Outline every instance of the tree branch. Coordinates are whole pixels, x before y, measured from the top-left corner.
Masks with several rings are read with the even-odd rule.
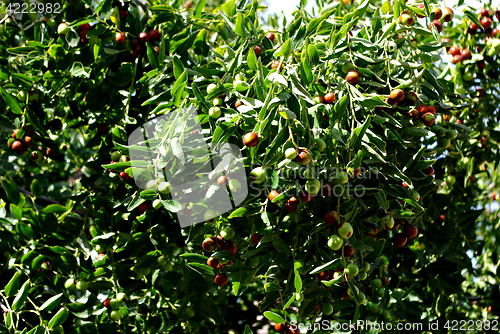
[[[44,196],[40,196],[42,197],[37,197],[36,200],[45,203],[46,205],[53,204],[58,204],[59,202]],[[33,196],[33,194],[29,191],[19,186],[17,187],[19,191],[30,196]],[[0,189],[5,190],[4,187],[0,185]]]

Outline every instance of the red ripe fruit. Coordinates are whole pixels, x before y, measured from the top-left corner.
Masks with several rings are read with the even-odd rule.
[[[478,29],[479,31],[479,26],[473,22],[472,22],[468,28],[467,31],[469,34],[473,34],[477,33]]]
[[[347,292],[346,290],[343,290],[341,293],[342,298],[345,299],[349,299],[351,298]]]
[[[154,49],[159,56],[160,53],[160,48],[158,46],[154,46]]]
[[[103,303],[104,306],[108,308],[110,307],[110,299],[108,299],[110,298],[106,299]]]
[[[405,97],[405,96],[404,92],[400,89],[394,89],[390,94],[390,99],[391,99],[397,102],[401,102]]]
[[[24,150],[24,149],[21,142],[16,140],[16,142],[15,140],[11,147],[15,152],[19,154],[20,153]]]
[[[274,190],[273,190],[269,193],[268,197],[270,201],[271,201],[280,195],[280,193],[278,191]]]
[[[255,244],[259,243],[262,238],[262,237],[259,233],[255,233],[253,234],[252,234],[251,238],[251,242]]]
[[[326,223],[326,224],[331,225],[338,223],[339,219],[339,216],[337,212],[333,211],[327,211],[324,215],[324,217],[323,218]]]
[[[330,104],[332,104],[335,100],[335,96],[334,94],[330,92],[330,93],[325,94],[324,97],[324,102]]]
[[[478,61],[477,64],[479,70],[484,70],[486,66],[486,63],[482,60],[480,61]]]
[[[125,181],[130,179],[130,175],[128,173],[124,172],[120,172],[120,174],[119,175],[122,180],[126,180]]]
[[[207,265],[210,266],[210,267],[216,269],[219,264],[219,260],[212,257],[209,257],[207,260]]]
[[[119,15],[121,19],[127,18],[126,17],[128,13],[129,12],[125,9],[119,9]]]
[[[404,247],[407,241],[407,240],[406,236],[400,233],[396,235],[393,240],[393,243],[395,247],[400,248]]]
[[[443,17],[442,17],[444,22],[449,22],[453,19],[454,15],[452,8],[446,7],[444,9]]]
[[[440,8],[433,8],[433,10],[432,10],[435,14],[435,20],[439,20],[442,16],[442,12]]]
[[[259,139],[256,133],[254,132],[248,132],[250,133],[246,133],[243,137],[243,144],[248,147],[254,147],[258,145],[259,141]]]
[[[296,324],[295,329],[289,328],[291,327],[287,328],[286,333],[287,334],[300,334],[300,331],[297,325]]]
[[[487,17],[491,16],[489,14],[489,10],[486,8],[481,8],[480,13],[481,16],[483,17]]]
[[[287,202],[285,205],[285,210],[286,208],[287,212],[292,213],[296,211],[297,209],[297,207],[296,206],[292,206]]]
[[[429,24],[429,28],[431,31],[433,26],[434,27],[437,29],[438,33],[441,33],[443,28],[442,23],[438,20],[435,19],[434,21]]]
[[[499,30],[500,29],[494,28],[492,31],[492,33],[493,37],[497,37]]]
[[[346,245],[344,248],[344,256],[347,257],[351,257],[354,253],[354,247],[350,245]]]
[[[80,25],[80,29],[83,30],[90,30],[91,28],[91,27],[89,23],[85,23],[85,24]]]
[[[423,10],[425,10],[425,5],[423,4],[419,4],[417,7]],[[415,15],[419,18],[422,18],[426,16],[417,14]]]
[[[405,232],[406,236],[410,239],[412,239],[416,237],[418,233],[418,231],[417,227],[411,224],[408,224],[405,228]]]
[[[435,116],[432,113],[428,112],[422,116],[422,120],[423,122],[426,126],[430,126],[434,124],[435,120]]]
[[[293,207],[297,207],[299,205],[299,201],[296,197],[292,197],[287,201],[287,205],[288,204]]]
[[[326,271],[322,271],[318,276],[320,280],[328,280],[330,277],[330,273],[327,269]]]
[[[228,282],[228,278],[226,274],[224,273],[216,275],[216,276],[214,280],[216,285],[220,287],[226,286]]]
[[[297,163],[298,161],[301,165],[305,165],[312,161],[312,158],[307,149],[303,149],[297,156]]]
[[[309,193],[304,190],[302,190],[299,197],[301,201],[306,202],[306,203],[311,201],[313,198],[313,196]]]
[[[427,105],[428,111],[428,112],[432,113],[434,115],[436,114],[436,110],[434,106],[430,105],[428,107]]]
[[[282,333],[286,331],[288,328],[285,324],[281,323],[283,324],[275,324],[275,329],[278,333]]]
[[[123,33],[116,33],[115,38],[116,42],[123,44],[125,42],[126,38],[125,34]]]
[[[453,56],[458,55],[461,53],[461,49],[460,48],[455,46],[451,46],[449,49],[448,53]]]
[[[216,248],[217,244],[217,240],[212,237],[208,237],[203,241],[202,246],[202,247],[205,251],[210,252],[211,252]]]
[[[149,41],[149,38],[147,33],[145,32],[141,32],[140,34],[139,32],[138,41],[141,43],[145,43]]]
[[[262,51],[260,45],[259,47],[258,45],[254,47],[254,53],[257,55],[261,54]]]
[[[12,138],[15,139],[16,139],[16,136],[18,132],[20,129],[15,129],[12,133]]]
[[[322,195],[326,197],[330,197],[333,193],[334,186],[330,183],[327,182],[323,184],[322,191]]]
[[[224,187],[228,184],[228,180],[227,176],[223,176],[225,175],[221,176],[217,179],[217,183],[220,187]]]
[[[463,59],[461,55],[455,55],[454,57],[453,55],[452,62],[454,64],[456,64],[462,62]]]
[[[349,84],[353,85],[357,84],[360,80],[360,74],[359,72],[355,70],[352,70],[348,72],[346,76],[346,80]]]
[[[161,38],[161,35],[159,31],[155,29],[153,30],[151,30],[148,34],[149,40],[157,40]]]
[[[24,146],[27,148],[31,147],[33,143],[32,138],[28,136],[25,136],[24,141]]]
[[[417,108],[417,112],[418,111],[420,116],[422,116],[426,113],[428,112],[428,106],[423,105],[419,105]]]
[[[396,219],[393,227],[391,230],[397,230],[401,224],[404,224],[404,220],[400,219]]]
[[[485,30],[490,28],[492,24],[492,22],[491,18],[487,17],[483,17],[485,18],[482,18],[480,22]]]
[[[434,173],[434,168],[431,166],[427,167],[425,170],[424,168],[424,173],[429,176],[433,175]]]
[[[275,37],[274,33],[271,32],[266,35],[266,37],[272,42],[270,43],[274,43],[275,39]]]
[[[149,204],[146,202],[142,203],[142,204],[138,206],[139,211],[142,213],[143,213],[147,210],[149,209]]]
[[[438,218],[438,222],[443,223],[445,222],[445,216],[444,215],[440,215]]]
[[[409,110],[408,115],[409,113],[410,118],[414,119],[418,119],[420,115],[419,114],[418,110],[414,109],[410,109],[412,110]]]
[[[463,59],[470,59],[471,57],[471,53],[468,49],[464,49],[461,51],[461,55]]]

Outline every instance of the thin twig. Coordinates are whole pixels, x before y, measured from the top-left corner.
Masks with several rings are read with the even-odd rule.
[[[44,202],[48,205],[49,204],[58,204],[59,202],[57,201],[44,196],[40,196],[42,197],[36,197],[36,200],[39,200],[40,202]],[[33,194],[29,191],[19,186],[17,187],[19,191],[30,196],[33,196]],[[5,190],[3,186],[0,185],[0,189]]]

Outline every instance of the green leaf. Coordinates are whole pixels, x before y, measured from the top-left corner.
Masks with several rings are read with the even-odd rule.
[[[421,159],[422,156],[426,149],[425,145],[424,147],[423,145],[416,154],[408,161],[406,165],[403,169],[402,172],[406,174],[407,175],[412,175],[414,171],[416,166]]]
[[[6,297],[11,297],[15,295],[19,290],[20,282],[20,276],[21,276],[20,272],[16,272],[13,276],[9,282],[5,287],[5,293]]]
[[[18,114],[22,114],[22,109],[20,105],[18,100],[7,92],[2,88],[1,87],[1,92],[5,101],[10,108],[13,113]]]
[[[192,263],[188,263],[188,267],[195,271],[199,272],[200,274],[215,275],[214,269],[209,266],[206,264],[194,262],[190,262]]]
[[[63,297],[63,292],[59,294],[54,296],[47,300],[40,308],[41,311],[50,311],[54,309],[60,302],[62,295]]]
[[[97,15],[102,13],[105,16],[111,10],[112,6],[113,0],[101,0],[95,10]]]
[[[277,324],[280,324],[285,323],[285,320],[278,314],[274,312],[268,311],[267,311],[262,314],[267,318],[267,319]]]
[[[180,257],[186,259],[186,260],[191,262],[202,263],[206,264],[208,259],[208,257],[200,254],[192,253],[183,253],[185,254],[181,254]]]
[[[169,211],[175,213],[181,210],[182,210],[182,205],[178,202],[174,200],[161,200],[161,202],[164,208]]]
[[[381,208],[386,211],[389,207],[389,204],[386,198],[385,194],[386,193],[382,191],[375,194],[375,198],[376,198]]]
[[[335,104],[334,109],[334,120],[342,120],[342,119],[345,115],[349,101],[349,95],[346,94]]]
[[[365,134],[371,122],[371,115],[368,115],[363,125],[354,129],[350,142],[350,148],[354,150],[359,148],[361,145],[362,138]]]
[[[22,307],[27,299],[29,291],[30,283],[28,279],[23,285],[17,294],[12,304],[12,309],[13,311],[17,311],[20,307]]]
[[[68,317],[69,313],[65,308],[61,308],[51,319],[49,322],[48,326],[51,330],[60,326],[61,326]]]
[[[339,258],[337,259],[335,259],[327,263],[313,269],[308,273],[312,275],[317,274],[318,274],[326,270],[335,269],[341,266],[341,259]]]
[[[273,245],[278,252],[282,253],[283,252],[288,253],[292,252],[291,251],[290,247],[278,236],[276,235],[274,236],[273,237]]]
[[[34,179],[31,184],[31,186],[30,188],[34,198],[39,198],[42,196],[43,190],[40,181],[39,181],[36,179]]]
[[[153,69],[155,69],[159,67],[158,55],[157,53],[151,44],[152,43],[146,43],[147,47],[147,54],[149,62]]]
[[[206,0],[199,0],[199,1],[195,9],[194,13],[194,17],[200,17],[203,10],[205,6],[206,2]]]
[[[298,271],[296,269],[295,272],[294,285],[296,292],[300,292],[302,289],[302,280],[300,275]]]
[[[479,27],[484,29],[484,28],[480,21],[474,13],[469,10],[464,10],[463,13],[464,11],[465,16],[471,20],[473,22]]]
[[[246,27],[245,27],[243,14],[240,12],[238,12],[234,29],[236,33],[237,34],[242,37],[246,37],[247,35]]]
[[[245,328],[243,334],[253,334],[253,332],[248,324],[245,326]]]
[[[286,58],[289,56],[291,51],[292,45],[291,39],[287,39],[284,43],[274,55],[276,57],[284,56]]]
[[[256,56],[253,48],[250,48],[247,57],[247,65],[248,63],[249,68],[255,71],[257,70],[257,58]]]
[[[0,177],[0,182],[6,193],[7,197],[7,199],[11,202],[15,204],[19,204],[21,200],[19,192],[15,183],[9,179],[8,179],[4,177]]]
[[[385,243],[386,240],[384,239],[380,239],[376,241],[376,243],[371,247],[374,249],[373,251],[368,253],[364,259],[365,262],[373,263],[374,262],[379,258],[382,253]]]

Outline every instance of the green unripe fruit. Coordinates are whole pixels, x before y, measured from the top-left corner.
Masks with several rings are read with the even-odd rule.
[[[122,292],[117,294],[116,299],[120,302],[125,302],[128,298],[126,294]]]
[[[116,299],[111,299],[110,301],[110,305],[111,309],[115,310],[119,309],[120,305],[121,305],[121,301],[120,301]]]
[[[456,181],[456,180],[455,176],[451,175],[448,175],[446,178],[446,183],[450,185],[453,185]]]
[[[347,74],[350,71],[354,69],[354,67],[352,63],[348,62],[349,63],[345,63],[342,67],[342,71]]]
[[[106,249],[104,246],[100,245],[96,245],[95,249],[97,253],[104,253]]]
[[[213,101],[213,105],[215,106],[219,106],[223,105],[223,99],[219,98],[215,98]]]
[[[222,236],[225,240],[229,240],[233,238],[235,234],[234,230],[230,227],[226,227],[220,232],[221,238]]]
[[[152,190],[157,191],[158,189],[158,184],[155,180],[151,180],[147,182],[146,187],[147,190]]]
[[[154,200],[152,205],[155,210],[159,209],[162,205],[162,203],[160,199],[156,199]]]
[[[354,294],[352,290],[351,289],[350,287],[347,292],[350,297],[354,297]],[[359,290],[357,286],[354,286],[354,290],[356,291],[356,294],[359,294]]]
[[[61,23],[58,27],[58,29],[57,30],[59,35],[66,35],[70,30],[67,23]]]
[[[56,21],[53,19],[49,20],[45,23],[51,28],[52,28],[56,26]]]
[[[344,222],[338,226],[338,232],[339,236],[345,239],[347,239],[351,237],[353,233],[353,229],[350,223]]]
[[[81,280],[76,283],[76,289],[80,291],[80,292],[84,292],[86,291],[88,287],[88,283],[84,281],[81,281]]]
[[[75,289],[76,287],[74,279],[71,278],[67,280],[66,279],[65,286],[66,289],[71,291]]]
[[[316,160],[320,159],[321,155],[321,152],[317,150],[314,150],[312,153],[313,159]]]
[[[315,140],[316,142],[317,147],[316,147],[318,151],[322,152],[326,150],[326,143],[320,138],[318,138]]]
[[[119,151],[115,151],[111,153],[111,160],[115,162],[117,162],[121,160],[119,159],[123,156],[122,155]]]
[[[345,271],[346,274],[350,276],[356,276],[358,274],[359,270],[357,266],[353,263],[349,263],[346,268]]]
[[[327,245],[330,248],[333,250],[338,250],[342,247],[343,243],[343,239],[338,235],[333,235],[329,237]]]
[[[208,209],[204,214],[204,220],[212,222],[212,219],[215,223],[215,217],[216,219],[217,215],[215,211],[211,209]]]
[[[372,313],[378,313],[378,306],[375,304],[371,302],[369,302],[367,308],[368,311]]]
[[[371,266],[370,265],[368,262],[364,262],[363,265],[363,271],[367,272],[369,271]]]
[[[296,301],[301,302],[304,300],[304,296],[302,292],[299,292],[298,294],[297,292],[295,297]]]
[[[450,139],[447,137],[439,137],[437,140],[437,144],[441,149],[445,149],[449,147],[450,145]]]
[[[321,310],[322,308],[322,313],[327,316],[332,314],[334,310],[333,305],[329,303],[325,303],[324,305],[323,303]]]
[[[217,87],[218,86],[214,83],[210,84],[207,87],[207,93],[209,94],[213,92]]]
[[[285,158],[291,160],[295,159],[297,156],[297,150],[296,152],[295,148],[288,148],[285,152]]]
[[[392,229],[394,226],[395,222],[393,217],[389,215],[387,215],[379,219],[379,222],[381,229]]]
[[[209,116],[213,118],[219,118],[221,115],[221,109],[218,107],[211,107],[209,110]]]
[[[358,302],[359,304],[363,304],[365,302],[366,298],[365,294],[363,292],[359,292],[357,296]]]
[[[257,167],[252,170],[250,174],[252,178],[252,181],[257,184],[263,183],[266,179],[266,177],[265,170],[261,167]]]
[[[190,306],[186,309],[185,313],[186,311],[186,317],[191,318],[195,316],[195,311],[193,306]]]
[[[342,185],[347,183],[349,178],[348,173],[344,172],[339,172],[334,176],[333,181],[334,183]]]
[[[381,298],[385,295],[385,288],[381,288],[377,291],[377,295]]]
[[[365,272],[362,272],[358,273],[358,279],[362,281],[366,279],[367,277],[367,273]]]
[[[315,179],[310,179],[312,180],[308,180],[305,185],[305,190],[312,195],[314,195],[318,193],[320,191],[321,187],[321,183],[319,180]]]
[[[167,182],[161,182],[158,186],[158,191],[163,194],[169,194],[170,192],[170,184]]]
[[[376,278],[377,279],[373,279],[372,282],[374,287],[378,289],[382,287],[382,281],[380,279]]]
[[[313,179],[315,178],[315,174],[314,169],[308,169],[310,168],[306,169],[305,169],[303,174],[304,178],[309,179]]]
[[[238,180],[234,179],[230,179],[228,183],[229,188],[231,192],[237,192],[241,190],[241,184]]]
[[[120,162],[126,162],[130,161],[130,158],[128,156],[124,155],[123,154],[120,158]]]
[[[446,131],[446,137],[451,140],[455,139],[457,137],[458,133],[457,131],[453,129],[448,129],[450,130]]]
[[[167,266],[168,260],[164,257],[163,256],[161,257],[157,260],[159,265],[162,267],[164,267],[166,264]]]
[[[112,312],[111,310],[110,316],[112,320],[117,321],[121,318],[121,315],[119,311],[117,310],[113,310]]]
[[[408,193],[409,197],[410,197],[416,201],[418,202],[420,199],[420,195],[417,191],[413,189],[409,189],[407,193]]]
[[[462,79],[467,82],[470,81],[472,81],[474,78],[473,73],[467,71],[463,74]]]

